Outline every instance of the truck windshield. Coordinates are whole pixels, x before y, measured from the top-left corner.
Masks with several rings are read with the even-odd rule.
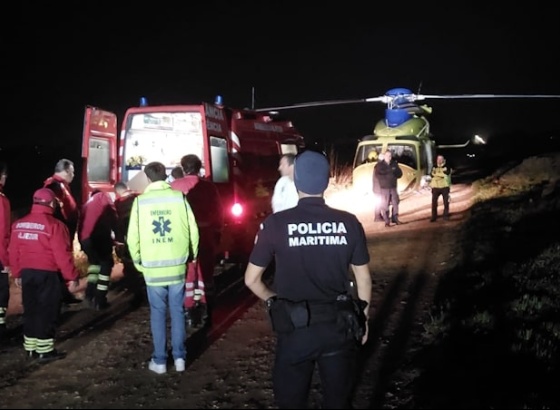
[[[125,121],[126,127],[124,138],[123,167],[123,180],[128,181],[141,170],[147,164],[153,161],[162,162],[169,171],[174,167],[180,165],[181,157],[187,154],[195,154],[204,162],[202,118],[199,112],[155,112],[151,113],[145,113],[131,114]]]

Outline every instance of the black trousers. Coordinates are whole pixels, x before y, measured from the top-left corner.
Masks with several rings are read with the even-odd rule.
[[[9,294],[10,296],[9,289],[10,285],[9,284],[9,274],[0,272],[0,325],[5,324],[6,317],[9,300]]]
[[[203,277],[202,277],[205,287],[205,292],[208,306],[213,305],[216,289],[215,290],[214,269],[216,265],[217,253],[219,246],[219,241],[215,229],[210,227],[201,227],[199,230],[199,246],[198,259]]]
[[[392,206],[391,211],[391,218],[393,222],[398,218],[399,212],[399,208],[400,198],[398,192],[396,188],[390,188],[386,189],[381,187],[381,200],[380,211],[382,216],[386,223],[390,222],[389,215],[390,206]]]
[[[351,408],[351,395],[355,379],[357,347],[354,340],[348,340],[343,329],[335,323],[313,325],[307,328],[299,329],[287,334],[278,334],[275,361],[273,373],[273,380],[275,399],[279,408],[301,409],[308,408],[308,397],[314,371],[317,365],[319,374],[323,399],[322,408],[329,408],[336,409]]]
[[[21,273],[22,284],[23,318],[23,327],[24,339],[36,344],[36,348],[30,345],[26,346],[26,350],[37,350],[38,354],[50,351],[54,348],[54,340],[60,307],[61,301],[61,288],[58,272],[29,269],[23,269]]]
[[[436,219],[437,217],[438,200],[440,195],[442,196],[444,208],[443,214],[444,218],[449,216],[449,201],[450,187],[443,188],[432,188],[432,219]]]
[[[95,295],[85,295],[89,297],[95,297],[99,301],[105,301],[110,282],[110,277],[114,262],[112,252],[112,241],[109,236],[108,238],[88,238],[80,242],[81,247],[88,259],[88,263],[96,267],[96,269],[92,269],[88,274],[88,286],[92,287],[95,283]]]

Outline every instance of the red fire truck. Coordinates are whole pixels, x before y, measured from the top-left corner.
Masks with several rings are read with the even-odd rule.
[[[284,153],[298,153],[304,146],[304,139],[290,121],[265,113],[249,110],[228,108],[219,103],[211,104],[149,106],[142,98],[140,106],[129,108],[122,119],[119,138],[117,127],[117,116],[112,112],[89,106],[85,109],[82,150],[83,165],[82,178],[82,204],[86,201],[93,190],[97,189],[112,193],[114,184],[118,181],[125,181],[130,188],[141,192],[147,184],[142,168],[149,162],[158,161],[164,164],[169,171],[180,164],[181,157],[187,154],[195,154],[201,158],[203,165],[201,173],[217,185],[226,212],[225,219],[223,252],[236,253],[234,246],[253,241],[257,226],[261,219],[271,212],[271,198],[275,182],[279,176],[277,169],[280,155]],[[241,243],[239,235],[243,236]]]

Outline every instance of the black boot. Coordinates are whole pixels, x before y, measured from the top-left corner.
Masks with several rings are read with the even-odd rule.
[[[388,214],[389,213],[382,213],[383,220],[385,221],[385,227],[389,227],[391,226],[390,221]]]
[[[92,282],[87,282],[87,284],[85,292],[85,300],[89,305],[91,308],[95,308],[95,302],[96,284]]]
[[[55,349],[51,351],[46,353],[39,354],[37,358],[37,361],[42,364],[62,359],[66,357],[66,352],[59,351]]]
[[[107,300],[106,295],[96,295],[95,299],[94,300],[94,309],[99,311],[102,310],[109,308],[110,306],[109,302]]]

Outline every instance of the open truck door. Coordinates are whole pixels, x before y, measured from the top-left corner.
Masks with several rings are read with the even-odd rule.
[[[82,150],[82,161],[83,165],[81,191],[81,203],[84,204],[88,199],[94,190],[99,190],[110,193],[113,197],[113,187],[117,180],[117,117],[114,113],[89,106],[85,110],[83,131]]]

